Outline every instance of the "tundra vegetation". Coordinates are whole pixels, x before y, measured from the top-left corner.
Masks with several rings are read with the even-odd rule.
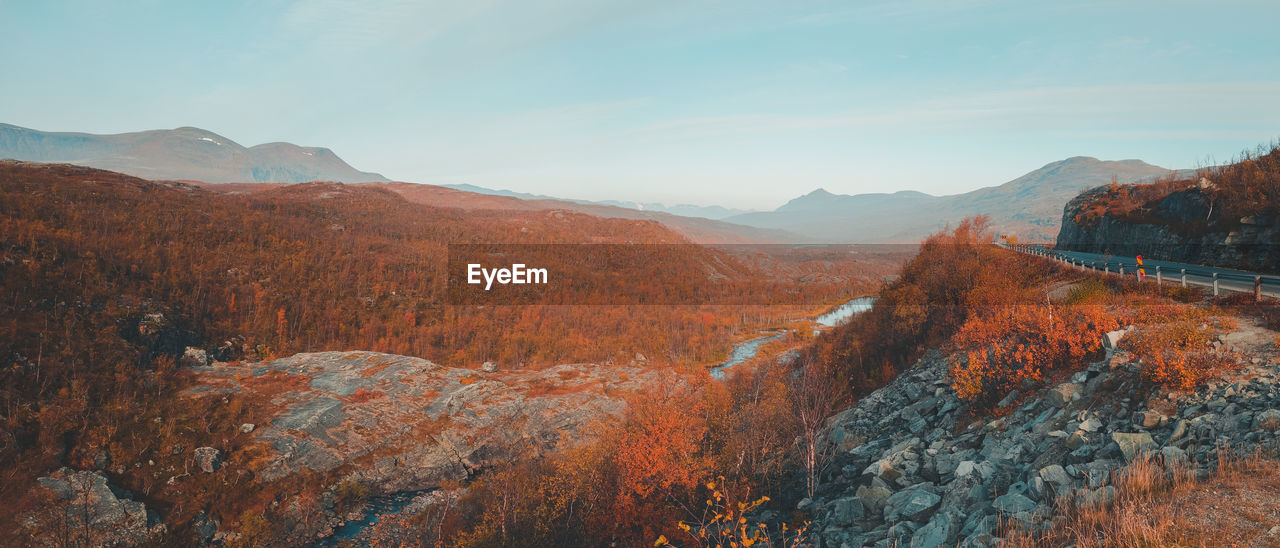
[[[333,478],[297,476],[267,483],[257,475],[271,449],[240,425],[266,423],[280,410],[271,395],[301,389],[299,375],[245,375],[252,394],[195,392],[190,367],[216,361],[239,364],[315,350],[362,349],[427,358],[449,366],[475,368],[490,360],[509,368],[537,368],[566,363],[629,363],[641,356],[648,366],[696,377],[746,335],[812,313],[811,306],[446,306],[443,279],[448,242],[618,243],[689,243],[657,222],[600,218],[563,211],[466,211],[415,204],[386,189],[325,183],[282,186],[247,194],[213,192],[181,183],[153,182],[77,166],[0,162],[0,442],[0,494],[13,502],[0,512],[0,542],[29,535],[18,523],[44,496],[35,479],[62,468],[99,471],[160,515],[175,542],[185,543],[198,516],[222,523],[222,530],[250,529],[263,538],[290,533],[287,506],[307,506],[332,498]],[[894,268],[895,258],[736,257],[715,249],[683,245],[663,266],[693,284],[742,283],[750,291],[768,291],[761,278],[795,279],[812,273],[810,302],[835,302],[869,290]],[[223,469],[239,472],[233,482],[197,474],[172,483],[160,470],[191,468],[194,448],[219,447]],[[762,473],[777,474],[777,464],[758,452],[743,458]],[[646,488],[637,491],[637,516],[658,495]],[[382,394],[369,389],[349,396],[351,403],[376,402]],[[630,485],[645,485],[644,463],[630,467]],[[663,493],[688,486],[685,477],[659,481]],[[760,294],[759,303],[786,302],[788,296]],[[706,456],[681,453],[682,463],[701,463]],[[619,531],[645,520],[615,524]],[[687,436],[701,432],[694,422]]]
[[[1132,325],[1126,344],[1150,389],[1194,389],[1236,365],[1208,342],[1240,314],[1260,317],[1274,329],[1279,318],[1271,304],[1235,307],[1230,299],[1210,300],[1194,292],[1083,273],[994,247],[985,217],[972,218],[926,239],[895,280],[879,288],[874,309],[814,338],[798,335],[769,349],[792,350],[735,367],[722,382],[704,373],[743,333],[777,325],[806,311],[801,307],[448,307],[436,288],[445,244],[453,240],[683,242],[658,224],[545,212],[468,212],[415,205],[388,191],[323,184],[289,186],[248,195],[215,194],[177,184],[153,183],[84,168],[0,163],[0,279],[5,337],[0,346],[0,417],[4,426],[0,493],[14,502],[1,513],[0,539],[16,542],[33,531],[18,524],[24,515],[60,516],[35,480],[61,468],[100,470],[162,516],[167,527],[157,542],[188,543],[201,520],[216,519],[242,545],[290,543],[312,506],[357,507],[371,494],[366,485],[323,474],[298,474],[268,482],[260,477],[269,447],[240,425],[266,423],[277,409],[274,394],[302,389],[298,376],[267,373],[242,378],[254,391],[193,393],[187,346],[202,346],[220,360],[248,362],[310,350],[357,348],[425,357],[447,365],[474,367],[487,360],[534,368],[569,362],[649,361],[680,380],[624,395],[626,411],[598,419],[583,438],[563,441],[556,450],[527,453],[472,475],[465,484],[441,484],[439,502],[417,513],[387,517],[372,530],[371,537],[395,545],[504,546],[585,545],[790,545],[802,542],[814,517],[796,503],[816,494],[831,475],[827,417],[891,382],[932,348],[948,355],[950,386],[974,419],[1007,412],[1010,391],[1044,387],[1103,357],[1102,335]],[[814,264],[775,264],[776,272],[822,270],[832,300],[878,285],[884,264],[818,262]],[[232,475],[196,474],[174,486],[155,474],[153,467],[191,465],[190,448],[219,446],[218,460],[195,464],[242,472]],[[705,274],[708,256],[684,257],[672,267]],[[349,403],[377,403],[386,395],[369,389],[346,395]],[[55,520],[32,521],[43,535],[66,533]],[[1108,526],[1081,512],[1094,531]]]

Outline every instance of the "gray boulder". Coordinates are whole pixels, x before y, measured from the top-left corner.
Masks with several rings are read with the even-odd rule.
[[[1133,328],[1128,326],[1127,328],[1106,333],[1103,337],[1103,346],[1108,352],[1112,352],[1117,349],[1119,343]]]
[[[884,510],[884,520],[890,522],[899,521],[904,519],[912,521],[923,521],[936,509],[941,501],[941,496],[920,488],[913,488],[896,493],[886,498]]]
[[[960,524],[950,513],[944,511],[938,513],[923,527],[916,531],[912,539],[912,545],[916,548],[938,548],[942,546],[949,546],[953,544],[957,535]]]
[[[852,524],[856,521],[864,519],[865,511],[862,501],[856,496],[837,500],[832,503],[829,508],[828,515],[830,522],[843,526],[847,526]]]
[[[1134,413],[1133,422],[1136,425],[1144,428],[1152,428],[1161,424],[1165,417],[1159,413],[1152,411],[1142,411]]]
[[[887,482],[891,483],[895,481],[903,475],[901,471],[897,469],[889,459],[883,459],[869,465],[864,471],[864,474],[870,474],[880,478]]]
[[[1112,437],[1127,462],[1139,457],[1148,452],[1155,450],[1157,446],[1149,433],[1123,433],[1117,432],[1112,434]]]
[[[1179,464],[1187,462],[1188,458],[1186,451],[1180,448],[1172,446],[1166,446],[1160,450],[1160,454],[1165,465],[1166,466],[1170,466],[1175,464]]]
[[[1026,496],[1016,493],[1010,493],[996,498],[993,505],[997,510],[1007,515],[1017,514],[1027,512],[1032,512],[1036,510],[1037,504]]]
[[[197,347],[187,346],[179,360],[179,365],[187,367],[202,367],[207,366],[211,363],[208,354],[202,349]]]
[[[1062,383],[1049,390],[1049,398],[1050,402],[1059,407],[1065,407],[1074,399],[1079,397],[1083,394],[1084,386],[1078,383]]]
[[[885,506],[886,501],[893,493],[887,488],[873,485],[858,487],[856,491],[856,495],[861,502],[865,509],[872,513],[881,513]]]
[[[959,478],[971,475],[977,471],[978,469],[975,462],[971,460],[967,460],[959,463],[955,471],[955,477]]]
[[[1053,464],[1040,469],[1039,473],[1041,478],[1046,482],[1055,486],[1067,485],[1071,484],[1072,480],[1061,465],[1057,464]]]
[[[211,447],[201,447],[194,450],[194,458],[197,465],[204,473],[213,473],[222,466],[221,453],[218,449]]]
[[[1258,414],[1253,421],[1253,426],[1254,430],[1273,431],[1280,430],[1280,410],[1273,409],[1269,409]]]

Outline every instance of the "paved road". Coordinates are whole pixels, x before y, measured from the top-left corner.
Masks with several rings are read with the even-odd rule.
[[[1241,292],[1250,293],[1254,291],[1255,278],[1261,277],[1263,295],[1280,298],[1280,276],[1223,268],[1145,259],[1146,281],[1156,283],[1158,266],[1164,283],[1182,284],[1182,269],[1186,270],[1186,284],[1212,288],[1215,272],[1221,292]],[[1059,251],[1040,246],[1020,245],[1014,247],[1019,251],[1047,257],[1118,275],[1122,267],[1125,276],[1137,276],[1136,258],[1070,251]]]

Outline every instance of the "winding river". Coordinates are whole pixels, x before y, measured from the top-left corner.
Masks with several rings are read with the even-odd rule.
[[[875,301],[875,297],[860,297],[851,300],[817,317],[814,321],[820,325],[827,327],[833,327],[844,323],[857,314],[871,309]]]
[[[371,527],[379,522],[380,518],[401,512],[411,505],[417,497],[431,492],[433,489],[426,490],[401,492],[371,497],[368,501],[362,518],[349,521],[334,529],[333,533],[312,545],[314,547],[332,547],[341,546],[344,542],[362,546],[369,544],[360,536]]]
[[[733,348],[729,359],[721,364],[712,368],[709,374],[714,378],[724,378],[726,370],[734,366],[742,363],[754,357],[758,354],[760,347],[766,343],[779,339],[786,334],[786,330],[780,330],[776,331],[771,331],[769,335],[749,340],[739,344]]]
[[[787,330],[778,330],[774,331],[765,331],[766,335],[748,340],[739,344],[734,347],[728,360],[712,368],[709,374],[714,378],[723,379],[728,369],[744,362],[756,356],[763,345],[780,338],[786,334]],[[816,317],[813,321],[822,327],[833,327],[844,323],[857,314],[870,310],[876,300],[872,297],[859,297],[846,302]]]

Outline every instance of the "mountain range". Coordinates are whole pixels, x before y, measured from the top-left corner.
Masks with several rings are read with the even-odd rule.
[[[192,180],[214,183],[237,182],[277,182],[296,183],[320,180],[342,182],[385,182],[383,175],[356,170],[327,148],[298,146],[290,143],[278,142],[246,147],[213,132],[193,127],[105,135],[65,132],[48,132],[0,123],[0,158],[40,162],[70,163],[115,171],[142,178],[157,180]]]
[[[1082,191],[1116,180],[1122,183],[1147,181],[1171,174],[1171,170],[1136,160],[1107,161],[1080,156],[1049,164],[1006,183],[959,194],[938,196],[912,191],[843,195],[819,189],[794,199],[772,211],[750,211],[717,206],[673,205],[645,202],[576,200],[462,184],[439,186],[396,183],[391,189],[415,201],[467,209],[566,209],[603,217],[654,220],[670,226],[693,240],[704,243],[777,242],[912,243],[972,215],[987,214],[995,230],[1029,241],[1051,241],[1058,233],[1063,205]],[[214,132],[191,127],[109,135],[46,132],[0,123],[0,158],[45,162],[71,163],[115,171],[143,178],[199,181],[207,183],[293,183],[317,181],[390,183],[380,174],[356,170],[327,148],[298,146],[290,143],[269,143],[246,148]]]
[[[663,203],[610,200],[596,201],[560,198],[552,196],[526,193],[508,190],[497,190],[469,184],[450,184],[441,186],[474,193],[497,196],[503,196],[529,200],[554,200],[567,201],[587,205],[611,206],[650,212],[658,212],[690,217],[698,217],[715,220],[721,220],[732,216],[755,212],[753,210],[731,208],[715,205],[708,206],[689,204],[668,205]]]
[[[994,230],[1017,235],[1023,241],[1050,241],[1057,235],[1064,204],[1084,190],[1107,183],[1114,178],[1121,183],[1142,181],[1169,175],[1171,170],[1137,160],[1105,161],[1090,157],[1074,157],[1049,164],[1006,183],[955,195],[937,196],[915,191],[842,195],[820,189],[794,199],[773,211],[742,214],[724,218],[727,222],[790,231],[819,241],[861,243],[911,243],[972,215],[989,214]]]

